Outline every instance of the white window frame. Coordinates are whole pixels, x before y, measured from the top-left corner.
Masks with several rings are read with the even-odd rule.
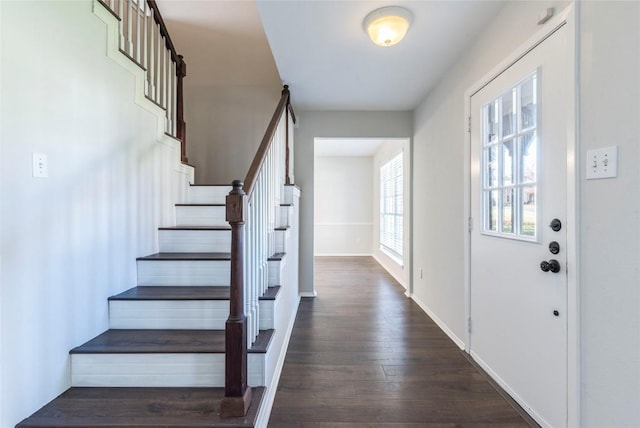
[[[401,152],[385,163],[380,168],[380,249],[401,265],[403,265],[403,249],[404,241],[403,237],[404,229],[403,223],[404,179],[403,152]],[[392,229],[390,232],[386,226],[390,224]]]

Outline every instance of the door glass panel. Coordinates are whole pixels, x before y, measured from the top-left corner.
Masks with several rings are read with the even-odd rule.
[[[484,140],[485,144],[490,144],[498,139],[498,123],[499,125],[498,109],[499,103],[496,99],[496,101],[487,105],[485,109],[485,124],[486,124],[484,136]]]
[[[485,150],[486,156],[486,187],[494,187],[498,186],[498,146],[493,145]]]
[[[503,190],[502,207],[502,232],[507,233],[514,233],[513,224],[513,205],[514,189]]]
[[[491,191],[486,193],[487,197],[486,206],[487,219],[486,220],[486,228],[491,231],[497,231],[498,219],[498,191]]]
[[[502,186],[506,186],[514,184],[515,171],[514,154],[515,147],[513,139],[502,144],[503,174]]]
[[[521,195],[520,200],[522,205],[521,208],[522,217],[521,224],[521,234],[527,236],[536,236],[536,216],[537,218],[536,190],[535,186],[521,187]]]
[[[537,141],[536,130],[525,133],[520,139],[520,151],[522,159],[520,161],[521,166],[520,171],[521,171],[520,182],[523,183],[535,183],[537,178]]]
[[[520,85],[520,125],[522,131],[536,126],[537,122],[537,92],[536,90],[537,76],[533,75],[532,77]]]
[[[515,133],[515,120],[516,114],[515,104],[516,96],[515,98],[516,90],[514,89],[504,94],[501,98],[502,116],[502,138],[507,137]]]
[[[482,174],[484,183],[482,193],[484,212],[484,231],[508,237],[530,240],[536,238],[538,213],[536,201],[537,197],[538,157],[539,144],[537,131],[538,121],[537,86],[539,82],[537,74],[533,73],[511,88],[485,105],[482,112],[483,157]]]

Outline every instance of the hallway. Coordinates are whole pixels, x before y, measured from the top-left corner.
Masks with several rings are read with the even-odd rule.
[[[469,362],[458,348],[415,303],[405,297],[403,288],[370,257],[320,257],[315,260],[315,281],[318,298],[302,298],[271,415],[269,427],[391,427],[460,426],[527,427],[535,424],[522,418],[518,413]]]

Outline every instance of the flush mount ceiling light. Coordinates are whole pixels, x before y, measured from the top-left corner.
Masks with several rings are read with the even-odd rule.
[[[395,45],[403,39],[408,30],[412,20],[412,15],[410,11],[404,8],[396,6],[389,6],[374,10],[365,17],[363,24],[364,29],[375,44],[384,47]]]

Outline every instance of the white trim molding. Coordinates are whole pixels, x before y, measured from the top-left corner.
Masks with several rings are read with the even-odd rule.
[[[410,297],[438,326],[461,350],[465,350],[465,342],[461,339],[448,327],[446,323],[439,318],[429,307],[413,294],[407,297]]]

